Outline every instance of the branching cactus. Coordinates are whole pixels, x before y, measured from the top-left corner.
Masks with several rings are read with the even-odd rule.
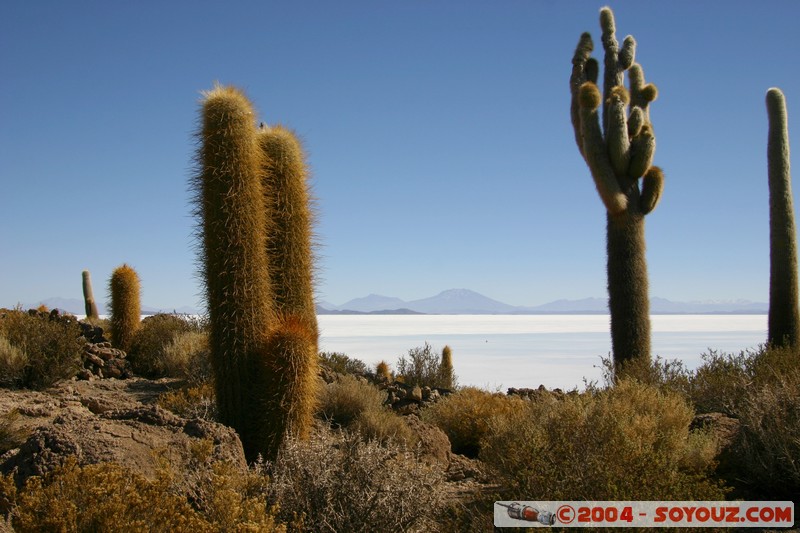
[[[800,338],[800,313],[798,309],[798,270],[796,233],[792,198],[787,114],[784,96],[780,89],[772,88],[767,91],[766,102],[769,122],[768,141],[768,169],[770,216],[770,300],[768,320],[768,344],[778,346],[797,346]]]
[[[252,460],[265,451],[261,433],[253,425],[253,390],[261,386],[253,377],[253,369],[263,355],[265,337],[272,319],[272,304],[267,257],[265,250],[267,231],[263,186],[260,176],[264,158],[257,141],[254,111],[247,97],[237,89],[229,87],[216,87],[203,95],[199,153],[197,157],[197,172],[193,179],[196,211],[199,218],[200,262],[210,321],[210,343],[216,395],[221,422],[234,428],[241,438],[247,458]]]
[[[98,319],[99,317],[97,305],[94,299],[90,273],[87,269],[82,272],[82,284],[85,306],[86,319]]]
[[[130,347],[133,338],[141,323],[140,282],[138,275],[134,269],[126,264],[124,264],[114,270],[109,282],[109,289],[111,305],[110,330],[113,342],[120,349],[127,351]]]
[[[650,359],[650,324],[647,268],[645,255],[644,217],[656,207],[661,195],[664,178],[661,169],[652,165],[655,148],[655,135],[650,121],[649,104],[656,99],[657,91],[654,85],[645,83],[643,70],[635,61],[636,43],[632,36],[625,37],[621,47],[615,36],[615,22],[611,8],[605,7],[599,12],[604,52],[603,92],[598,87],[599,63],[591,55],[594,46],[589,32],[582,35],[575,51],[570,81],[571,97],[571,117],[578,148],[589,168],[599,195],[607,210],[608,287],[613,357],[617,373],[628,360]],[[630,89],[624,88],[624,79],[627,71]]]

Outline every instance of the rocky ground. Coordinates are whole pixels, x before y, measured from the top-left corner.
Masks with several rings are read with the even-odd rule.
[[[175,472],[183,472],[191,459],[193,445],[204,439],[213,440],[213,457],[246,469],[246,463],[239,438],[231,428],[208,420],[182,418],[155,404],[159,394],[177,389],[181,384],[179,380],[169,379],[151,380],[135,377],[124,380],[113,379],[69,380],[43,391],[0,389],[0,414],[16,410],[20,415],[16,424],[27,436],[23,444],[0,457],[0,472],[13,472],[18,483],[31,476],[43,474],[60,464],[65,457],[74,456],[80,465],[113,462],[129,467],[149,477],[154,476],[160,461],[169,460]],[[492,488],[478,462],[450,452],[450,444],[445,434],[435,427],[422,422],[413,414],[406,417],[409,426],[420,436],[422,453],[425,461],[442,469],[445,474],[447,498],[465,501]]]

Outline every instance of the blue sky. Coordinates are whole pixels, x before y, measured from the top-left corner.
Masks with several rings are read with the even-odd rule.
[[[260,121],[291,126],[304,141],[319,207],[319,298],[338,304],[372,292],[411,300],[460,286],[515,305],[536,305],[556,299],[605,296],[605,214],[587,169],[574,143],[568,112],[570,61],[580,33],[590,30],[599,49],[598,1],[393,1],[213,2],[201,1],[79,2],[10,0],[0,4],[0,307],[54,296],[81,298],[80,271],[90,269],[100,301],[112,269],[126,261],[140,272],[144,304],[167,308],[201,305],[188,192],[200,93],[216,80],[243,88],[258,108]],[[793,153],[800,154],[800,77],[796,31],[800,2],[792,1],[613,1],[619,39],[630,33],[638,40],[637,59],[661,94],[650,110],[658,145],[655,162],[667,173],[661,205],[646,219],[651,294],[676,300],[742,299],[768,300],[768,217],[765,91],[775,85],[786,93]]]

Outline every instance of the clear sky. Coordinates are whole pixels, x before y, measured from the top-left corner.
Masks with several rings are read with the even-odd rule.
[[[319,207],[319,299],[339,304],[371,292],[411,300],[462,286],[514,305],[535,305],[561,298],[605,297],[605,214],[588,171],[575,146],[569,115],[569,78],[573,51],[581,32],[590,30],[599,49],[598,11],[604,2],[557,0],[251,1],[118,1],[5,0],[0,11],[0,307],[52,297],[81,298],[80,271],[91,270],[98,300],[105,301],[105,286],[112,269],[126,261],[140,272],[143,304],[167,308],[201,305],[187,183],[192,167],[200,92],[217,81],[242,87],[255,104],[261,121],[291,126],[304,141]],[[650,110],[657,139],[656,163],[666,171],[662,204],[646,219],[651,294],[676,300],[768,299],[768,208],[765,92],[774,85],[786,93],[793,154],[800,155],[800,76],[797,34],[800,5],[796,0],[736,1],[613,1],[619,39],[632,33],[638,42],[637,59],[661,94]]]

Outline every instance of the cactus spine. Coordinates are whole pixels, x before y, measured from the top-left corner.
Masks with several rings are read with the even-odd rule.
[[[82,272],[82,285],[84,298],[86,318],[89,319],[98,319],[99,317],[97,306],[94,299],[90,273],[87,269]]]
[[[655,147],[655,137],[649,117],[649,104],[658,96],[655,86],[645,83],[642,69],[635,61],[636,41],[628,35],[620,46],[615,36],[615,22],[611,9],[605,6],[600,12],[604,58],[603,94],[597,86],[600,65],[591,55],[594,46],[589,32],[581,36],[573,58],[573,68],[570,80],[571,100],[571,117],[578,148],[589,168],[600,197],[607,209],[607,269],[613,357],[617,373],[628,360],[650,360],[650,324],[647,268],[645,255],[644,217],[657,207],[663,187],[663,172],[652,164]],[[629,91],[623,85],[625,72],[629,74]],[[602,121],[599,110],[602,105]]]
[[[116,346],[124,351],[129,349],[134,336],[140,325],[141,319],[140,290],[140,283],[138,275],[134,269],[126,264],[124,264],[114,270],[110,279],[109,286],[111,305],[110,328],[112,338]]]
[[[791,186],[790,159],[787,112],[783,93],[778,88],[770,88],[765,96],[769,122],[768,141],[768,169],[770,216],[770,302],[768,320],[768,344],[778,346],[797,346],[800,338],[800,312],[798,308],[798,277],[797,246]]]
[[[218,86],[204,94],[197,172],[193,179],[196,211],[200,219],[201,270],[205,287],[210,323],[210,343],[217,401],[221,422],[234,428],[240,436],[247,458],[251,460],[264,451],[257,429],[253,427],[252,391],[261,385],[254,380],[254,370],[263,354],[265,336],[272,317],[271,296],[267,259],[264,249],[266,241],[266,216],[263,204],[264,193],[260,175],[264,157],[257,144],[254,112],[251,104],[244,94],[235,88]]]

